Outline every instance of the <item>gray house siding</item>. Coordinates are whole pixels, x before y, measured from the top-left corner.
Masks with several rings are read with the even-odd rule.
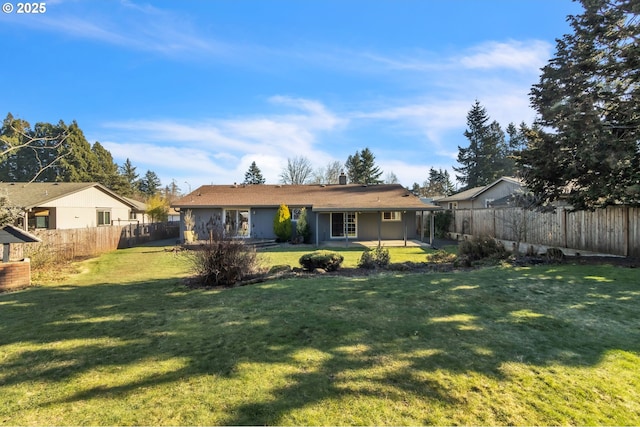
[[[273,228],[273,221],[277,212],[277,208],[237,208],[249,210],[250,220],[250,237],[258,239],[275,239],[276,237]],[[199,239],[206,239],[208,235],[210,224],[219,227],[224,223],[223,218],[223,208],[194,208],[192,210],[195,221],[195,225],[194,229]],[[307,207],[307,220],[310,225],[313,237],[315,231],[315,216],[311,209]],[[180,213],[180,224],[181,234],[184,230],[184,212],[188,209],[182,209]],[[295,236],[295,222],[293,222]],[[327,219],[327,228],[328,226],[328,217]]]
[[[357,237],[350,240],[378,240],[379,236],[383,240],[400,240],[404,238],[406,228],[406,238],[411,239],[420,238],[417,229],[415,215],[411,213],[402,213],[399,221],[382,221],[381,212],[359,212],[357,216]],[[276,239],[273,229],[273,220],[277,212],[277,208],[237,208],[249,211],[250,223],[250,237],[257,239]],[[192,208],[195,224],[194,230],[198,239],[207,239],[209,235],[209,230],[212,226],[219,227],[224,224],[223,215],[225,211],[221,208]],[[312,233],[311,241],[316,242],[316,232],[319,242],[344,239],[344,237],[331,237],[331,213],[324,212],[318,213],[312,212],[310,207],[307,207],[307,219]],[[187,209],[182,209],[180,213],[180,222],[181,236],[184,229],[184,214]],[[297,222],[293,221],[293,236],[296,236],[295,227]]]
[[[273,221],[277,211],[275,208],[256,208],[251,210],[251,237],[259,239],[275,239],[276,237],[273,230]]]
[[[357,237],[353,240],[378,240],[378,223],[380,226],[380,238],[383,240],[399,240],[404,238],[404,229],[406,225],[407,239],[414,239],[419,237],[416,227],[416,221],[413,214],[403,213],[400,221],[380,221],[382,212],[362,212],[357,215]],[[344,237],[332,238],[331,235],[330,213],[320,213],[318,216],[319,220],[318,233],[320,242],[324,241],[345,239]],[[315,233],[315,228],[312,227],[312,232]]]

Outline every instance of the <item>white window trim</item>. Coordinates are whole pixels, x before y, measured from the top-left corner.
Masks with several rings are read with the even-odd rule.
[[[230,208],[223,208],[222,213],[222,219],[223,229],[225,234],[231,232],[231,229],[227,230],[227,226],[226,217],[228,211],[236,211],[236,216],[235,221],[237,226],[240,222],[240,212],[245,210],[248,214],[247,218],[248,218],[246,230],[245,229],[243,233],[241,230],[232,230],[237,233],[232,235],[233,237],[242,238],[251,238],[251,208],[245,207],[232,207]]]
[[[111,208],[98,208],[96,211],[96,225],[99,226],[110,226],[112,221],[111,214]],[[104,221],[105,220],[104,215],[108,213],[109,219],[108,217],[109,221]],[[100,222],[101,217],[103,221],[101,224]]]
[[[347,236],[348,238],[353,239],[357,239],[358,235],[358,216],[357,212],[335,212],[335,214],[341,214],[346,216],[351,214],[353,215],[354,233]],[[334,213],[332,212],[330,215],[330,227],[331,239],[345,239],[345,234],[336,236],[333,233],[333,217]]]
[[[291,221],[296,222],[298,221],[300,215],[303,208],[304,207],[294,207],[292,208],[288,208],[290,209]]]
[[[385,212],[381,212],[381,217],[383,222],[400,222],[402,219],[402,212],[398,211],[383,211]],[[388,219],[385,218],[385,214],[391,214],[391,217]]]

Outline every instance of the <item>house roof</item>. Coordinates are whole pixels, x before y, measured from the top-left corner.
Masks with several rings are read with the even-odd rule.
[[[0,182],[0,195],[6,195],[12,206],[20,207],[25,210],[40,206],[54,200],[94,187],[129,206],[134,207],[130,201],[123,197],[115,193],[99,183],[34,182],[33,183],[17,182],[8,183]]]
[[[26,231],[20,229],[12,225],[6,225],[0,229],[0,244],[17,243],[31,243],[40,242],[41,240],[37,237]]]
[[[184,208],[278,207],[281,203],[293,207],[311,207],[314,212],[351,211],[410,210],[414,211],[439,210],[438,206],[424,203],[418,198],[399,184],[377,185],[366,186],[357,184],[337,185],[206,185],[199,188],[173,203],[173,207]]]
[[[476,187],[472,188],[438,200],[438,203],[443,202],[449,202],[469,200],[473,200],[479,196],[484,192],[487,191],[497,185],[501,182],[509,182],[517,184],[521,186],[523,185],[523,182],[517,178],[504,176],[495,181],[489,185]]]
[[[134,211],[139,212],[146,212],[147,206],[146,208],[146,203],[138,200],[127,197],[123,197],[123,199],[127,200],[134,210]]]

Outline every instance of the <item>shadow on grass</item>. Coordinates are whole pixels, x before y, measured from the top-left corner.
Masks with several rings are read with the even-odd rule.
[[[116,385],[94,385],[64,397],[51,396],[42,406],[109,397],[125,397],[141,388],[172,383],[192,376],[209,375],[232,379],[243,364],[291,364],[296,372],[288,374],[284,385],[273,388],[271,400],[237,405],[216,425],[279,424],[291,411],[328,399],[348,395],[386,397],[408,393],[451,407],[460,403],[447,384],[421,375],[439,370],[503,378],[501,366],[508,362],[548,365],[584,366],[597,364],[610,349],[640,352],[640,334],[637,311],[640,289],[632,280],[607,277],[570,270],[570,275],[540,269],[517,274],[496,269],[466,274],[440,275],[377,276],[364,279],[345,278],[289,280],[224,291],[189,291],[173,280],[113,285],[42,287],[0,296],[0,346],[24,345],[1,362],[0,388],[37,380],[54,384],[68,382],[91,371],[181,359],[184,363],[165,372],[152,372]],[[350,375],[361,375],[366,387],[352,380]],[[316,361],[308,352],[324,356]],[[428,424],[434,422],[427,417],[421,422]]]

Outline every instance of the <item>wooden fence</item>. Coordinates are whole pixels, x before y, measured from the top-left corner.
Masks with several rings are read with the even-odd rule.
[[[153,223],[152,224],[138,225],[134,224],[123,226],[106,226],[90,228],[55,230],[35,230],[30,232],[42,240],[42,243],[16,244],[11,247],[11,259],[16,260],[24,258],[31,258],[33,267],[37,267],[56,260],[70,260],[96,256],[102,253],[117,249],[135,246],[146,242],[171,238],[177,238],[179,233],[179,226],[175,224]]]
[[[554,212],[546,213],[526,210],[521,208],[500,208],[465,210],[453,210],[454,218],[449,228],[449,232],[454,235],[487,235],[499,239],[552,247],[565,248],[616,255],[640,257],[640,208],[624,206],[610,206],[605,209],[571,212],[560,207]]]

